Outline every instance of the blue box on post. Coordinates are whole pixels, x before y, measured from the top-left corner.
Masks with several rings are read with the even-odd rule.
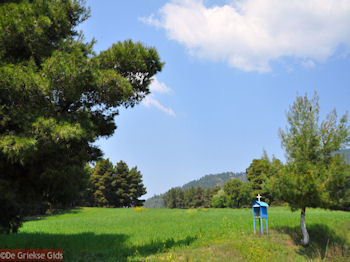
[[[268,234],[268,222],[267,207],[270,206],[266,203],[262,201],[260,201],[261,196],[259,195],[257,196],[258,200],[259,201],[255,201],[252,205],[253,211],[253,218],[254,234],[255,232],[255,219],[258,218],[259,220],[259,228],[260,234],[263,234],[263,222],[262,224],[263,217],[266,221],[266,234]]]

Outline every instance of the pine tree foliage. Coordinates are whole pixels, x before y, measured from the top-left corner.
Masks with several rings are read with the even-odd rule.
[[[283,167],[283,163],[278,159],[274,157],[271,161],[267,155],[265,150],[263,157],[259,159],[254,159],[250,165],[246,170],[249,183],[252,189],[255,196],[259,194],[263,197],[263,201],[264,201],[270,204],[274,201],[273,195],[270,191],[265,185],[269,178],[276,175]]]
[[[225,205],[228,207],[239,207],[242,205],[240,197],[240,189],[242,185],[242,183],[241,181],[237,179],[234,179],[229,181],[224,184],[224,190],[226,198]]]
[[[93,42],[85,43],[74,27],[89,17],[89,11],[79,0],[59,0],[55,1],[33,0],[1,1],[0,6],[0,182],[0,205],[5,209],[5,215],[1,219],[0,231],[9,232],[16,232],[26,214],[33,212],[33,208],[41,203],[50,206],[69,206],[74,205],[87,181],[86,162],[98,160],[102,153],[93,143],[99,138],[111,136],[116,129],[115,118],[118,114],[118,108],[133,106],[141,101],[149,92],[149,85],[154,74],[160,71],[163,65],[155,49],[130,40],[116,43],[110,48],[98,54],[93,53]]]
[[[332,208],[339,205],[339,201],[346,201],[346,188],[349,184],[349,170],[344,158],[333,153],[347,144],[349,137],[349,127],[347,123],[347,115],[342,116],[339,121],[335,110],[326,116],[326,119],[320,122],[319,117],[320,111],[317,94],[310,100],[306,95],[303,97],[298,96],[296,100],[290,108],[287,114],[288,125],[285,130],[280,130],[280,134],[282,142],[282,146],[285,150],[287,159],[287,165],[276,175],[271,177],[266,185],[275,193],[276,197],[288,203],[294,210],[301,207],[301,228],[303,235],[302,244],[307,245],[309,241],[309,236],[306,229],[305,222],[305,209],[308,207],[315,207]]]
[[[285,130],[280,130],[280,134],[282,142],[282,146],[285,150],[287,159],[287,165],[277,176],[273,176],[269,183],[275,189],[272,189],[282,200],[288,202],[292,208],[319,207],[329,207],[337,201],[334,197],[334,192],[335,188],[340,187],[346,182],[346,166],[345,159],[333,153],[345,145],[349,136],[349,127],[347,123],[347,115],[342,116],[338,122],[336,110],[334,110],[326,116],[326,119],[320,123],[319,116],[319,106],[317,93],[311,100],[306,96],[297,98],[287,114],[288,126]],[[331,185],[331,181],[336,184]]]
[[[122,161],[118,162],[114,168],[113,165],[108,159],[102,159],[97,162],[90,179],[90,186],[89,190],[92,195],[92,200],[90,204],[93,206],[106,207],[127,207],[142,206],[144,200],[138,200],[142,195],[146,194],[146,189],[142,182],[142,176],[135,166],[130,170],[126,163]]]
[[[191,187],[185,190],[179,187],[170,189],[162,196],[163,198],[164,204],[166,208],[190,208],[207,207],[205,208],[211,207],[212,199],[215,194],[220,190],[220,186],[216,186],[216,187],[204,189],[200,187]]]

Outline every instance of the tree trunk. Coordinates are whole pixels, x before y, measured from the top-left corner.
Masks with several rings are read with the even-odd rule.
[[[301,243],[303,246],[307,246],[309,242],[309,235],[306,228],[305,219],[305,208],[302,208],[301,213],[301,218],[300,223],[301,229],[303,236],[302,241],[301,239]]]

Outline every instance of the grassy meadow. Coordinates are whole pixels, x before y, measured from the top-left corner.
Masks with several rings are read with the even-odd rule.
[[[298,245],[301,237],[299,224],[300,220],[300,212],[292,212],[286,207],[272,207],[268,209],[269,217],[269,235],[253,235],[252,216],[251,209],[190,209],[186,210],[170,209],[147,209],[141,208],[129,209],[95,208],[81,208],[68,211],[62,214],[33,219],[25,222],[19,233],[14,235],[0,235],[0,248],[62,248],[64,253],[64,261],[306,261],[310,260],[319,261],[350,261],[350,212],[334,211],[318,209],[306,209],[306,221],[311,240],[309,246],[305,248]]]

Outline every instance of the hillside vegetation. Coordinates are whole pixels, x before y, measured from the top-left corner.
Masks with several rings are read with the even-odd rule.
[[[216,186],[218,186],[223,187],[224,183],[235,178],[239,179],[243,182],[247,182],[247,177],[246,173],[242,172],[237,173],[229,172],[222,172],[224,173],[212,174],[206,175],[197,180],[193,180],[187,183],[180,187],[183,190],[190,189],[188,188],[195,187],[200,187],[204,189],[208,188],[212,188]],[[163,195],[165,194],[160,194],[152,197],[146,200],[144,204],[144,207],[149,208],[163,208],[164,206]]]

